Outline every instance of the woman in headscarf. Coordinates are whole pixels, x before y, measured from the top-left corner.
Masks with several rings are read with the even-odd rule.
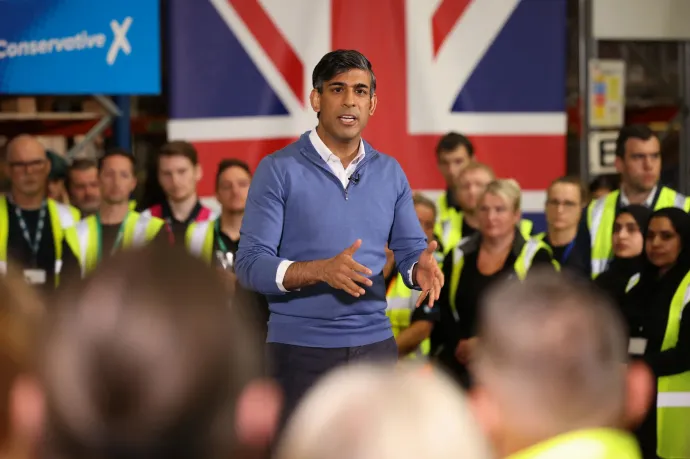
[[[629,352],[633,358],[642,359],[651,369],[656,380],[657,390],[656,406],[651,407],[646,419],[636,432],[645,458],[690,458],[690,308],[685,307],[690,299],[690,216],[679,208],[664,208],[653,213],[647,228],[645,242],[645,257],[638,283],[625,296],[623,309],[629,325],[631,334]]]
[[[608,294],[617,305],[622,305],[627,290],[631,287],[631,279],[636,280],[633,276],[640,274],[644,261],[644,244],[645,234],[652,211],[647,207],[640,205],[629,205],[621,210],[614,223],[612,240],[613,252],[614,257],[610,263],[606,271],[596,278],[595,284]]]

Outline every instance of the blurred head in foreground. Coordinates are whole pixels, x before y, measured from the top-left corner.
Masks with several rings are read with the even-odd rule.
[[[13,275],[6,277],[0,277],[0,457],[22,459],[31,456],[33,448],[40,436],[43,417],[43,406],[41,392],[34,376],[36,334],[43,312],[43,306],[36,294],[21,278]]]
[[[627,337],[622,320],[613,306],[590,286],[564,275],[535,271],[522,283],[507,283],[491,291],[481,307],[477,356],[472,368],[478,385],[473,395],[478,416],[502,457],[570,431],[600,428],[623,429],[641,421],[649,405],[651,394],[651,377],[647,369],[640,364],[627,365]]]
[[[277,459],[482,459],[492,457],[461,390],[442,373],[422,373],[418,367],[402,365],[396,368],[360,365],[344,367],[333,372],[322,380],[305,398],[288,425],[276,455]]]
[[[88,458],[205,459],[228,458],[240,447],[263,447],[270,443],[279,409],[277,392],[273,385],[258,380],[262,355],[253,337],[251,325],[229,309],[225,290],[210,266],[180,251],[151,246],[139,251],[123,252],[105,263],[76,290],[68,292],[49,318],[42,362],[45,380],[48,450],[53,456],[74,459]]]

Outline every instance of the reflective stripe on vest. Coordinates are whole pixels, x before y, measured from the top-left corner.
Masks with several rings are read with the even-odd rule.
[[[658,378],[657,415],[657,454],[663,458],[690,458],[690,370],[680,374]],[[690,301],[690,273],[688,273],[678,287],[671,302],[667,326],[661,350],[662,352],[674,348],[677,344],[682,314],[686,304]]]
[[[386,314],[389,318],[393,331],[394,336],[397,340],[399,333],[411,326],[411,319],[415,306],[417,296],[412,296],[412,291],[405,284],[400,274],[393,280],[393,284],[389,289],[387,296],[387,305]],[[426,338],[417,348],[416,351],[409,354],[406,358],[413,359],[422,359],[427,357],[430,351],[430,338]]]
[[[591,265],[592,279],[596,277],[607,269],[612,253],[612,241],[613,227],[616,216],[616,204],[621,191],[616,190],[588,205],[587,218],[587,224],[589,229],[591,242]],[[654,210],[670,207],[676,207],[690,211],[690,199],[679,193],[667,187],[662,187],[655,205]]]
[[[212,258],[214,235],[214,227],[215,221],[205,221],[207,222],[193,223],[188,226],[185,236],[185,245],[187,249],[193,256],[198,257],[208,263],[211,263]]]
[[[530,237],[525,243],[513,266],[513,268],[519,280],[524,280],[531,266],[535,256],[541,248],[551,253],[550,247],[542,241]],[[453,251],[453,263],[450,281],[449,294],[449,301],[452,313],[456,321],[460,320],[456,308],[456,299],[458,286],[464,262],[464,254],[460,247],[456,247]],[[559,268],[554,263],[554,267]]]
[[[92,215],[78,223],[68,234],[68,243],[79,260],[83,278],[99,264],[99,235],[98,222],[96,216]],[[126,218],[122,243],[122,248],[140,247],[153,240],[164,224],[163,220],[153,217],[147,218],[136,212],[130,211]]]
[[[57,202],[51,199],[47,199],[47,208],[54,240],[55,254],[54,274],[55,280],[55,286],[59,285],[59,277],[62,267],[62,243],[64,238],[64,234],[67,229],[72,227],[79,221],[80,213],[76,208],[63,204]],[[7,271],[7,260],[9,228],[9,217],[7,199],[5,196],[0,196],[0,274],[5,274]]]
[[[629,279],[627,284],[626,285],[625,292],[626,294],[635,287],[638,283],[640,279],[641,275],[640,273],[636,273]]]

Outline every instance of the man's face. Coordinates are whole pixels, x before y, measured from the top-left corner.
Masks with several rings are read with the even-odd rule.
[[[196,194],[196,187],[198,182],[201,178],[201,168],[197,165],[195,166],[187,157],[180,155],[174,155],[172,156],[160,156],[159,160],[158,175],[159,181],[164,191],[166,196],[170,201],[177,202],[190,198]]]
[[[447,187],[451,188],[453,184],[457,182],[459,175],[470,160],[469,151],[462,145],[451,151],[441,151],[438,158],[438,167],[446,182]]]
[[[243,169],[239,167],[231,167],[223,171],[218,179],[217,190],[217,198],[224,211],[235,213],[239,213],[243,212],[246,204],[247,196],[251,180],[250,175]]]
[[[580,218],[582,206],[580,190],[575,184],[569,183],[557,183],[552,186],[548,192],[546,206],[546,218],[549,226],[557,230],[562,230],[577,227]]]
[[[661,169],[661,160],[660,145],[659,140],[655,137],[645,140],[634,138],[628,139],[625,145],[624,158],[616,157],[615,162],[617,170],[621,173],[623,183],[632,188],[632,190],[639,192],[650,192],[659,181]]]
[[[104,160],[101,171],[99,176],[100,182],[101,193],[103,201],[109,204],[118,204],[127,203],[136,186],[136,178],[133,170],[132,163],[129,159],[122,156],[111,156]]]
[[[353,69],[337,75],[324,83],[321,94],[316,89],[312,90],[310,99],[313,110],[319,113],[319,124],[330,137],[339,142],[348,142],[360,137],[362,130],[366,127],[369,117],[375,112],[377,97],[371,93],[371,75],[367,70]]]
[[[427,238],[427,241],[430,242],[435,239],[434,235],[435,215],[434,210],[430,208],[426,205],[420,204],[415,205],[415,210],[421,226]]]
[[[477,208],[479,199],[482,194],[488,185],[493,179],[492,175],[482,169],[472,169],[462,173],[457,183],[457,190],[456,195],[461,209],[466,212],[474,212]]]
[[[34,139],[28,138],[22,138],[8,147],[8,159],[9,173],[12,185],[13,192],[24,195],[33,196],[44,192],[50,170],[50,162],[47,157],[44,147],[40,143]]]
[[[98,180],[98,171],[96,167],[89,167],[91,168],[80,170],[71,170],[69,173],[69,191],[71,204],[75,205],[79,209],[86,214],[94,213],[99,207],[101,198],[99,181]]]

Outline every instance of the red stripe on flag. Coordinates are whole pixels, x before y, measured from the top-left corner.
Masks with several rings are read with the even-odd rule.
[[[437,55],[443,43],[450,32],[471,2],[473,0],[443,0],[436,10],[433,16],[432,21],[433,44],[434,48],[434,56]]]
[[[255,38],[284,78],[303,107],[305,103],[305,91],[303,78],[304,72],[303,64],[292,47],[257,0],[228,0],[229,4],[234,8],[242,20],[247,26]]]
[[[565,174],[566,168],[564,151],[566,140],[564,136],[471,136],[477,152],[477,159],[491,166],[500,178],[515,178],[524,190],[542,190],[547,189],[552,180]],[[263,157],[282,148],[296,139],[272,139],[265,140],[194,142],[199,154],[200,163],[205,173],[198,190],[201,196],[215,195],[215,186],[214,179],[217,166],[221,160],[234,157],[246,161],[253,171]],[[406,154],[388,153],[396,157],[406,174],[413,189],[445,189],[445,183],[437,168],[434,151],[439,136],[415,136],[407,138]]]

